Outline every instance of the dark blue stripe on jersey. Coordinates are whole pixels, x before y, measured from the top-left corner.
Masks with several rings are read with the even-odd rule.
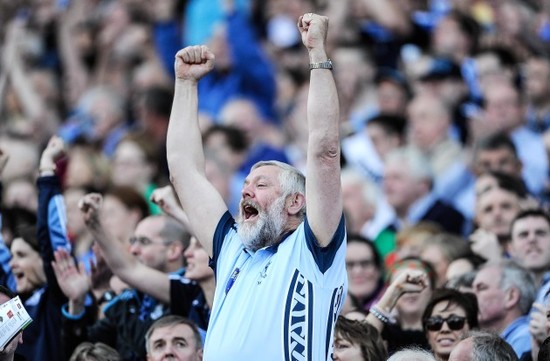
[[[213,254],[209,261],[209,265],[213,270],[216,275],[216,270],[217,260],[222,248],[224,239],[227,234],[231,228],[235,228],[235,221],[229,211],[226,211],[220,220],[217,226],[214,234],[213,243]]]
[[[313,284],[308,281],[308,296],[307,294],[308,300],[308,323],[307,336],[308,340],[306,345],[307,349],[307,360],[312,360],[312,351],[313,339],[312,341],[313,333],[313,300],[314,302]]]
[[[295,287],[297,280],[298,274],[299,274],[298,270],[295,270],[287,295],[287,300],[286,300],[284,317],[283,326],[284,328],[283,333],[284,353],[285,361],[290,361],[291,357],[289,348],[290,344],[290,332],[289,325],[290,313],[292,302],[293,291]]]
[[[325,351],[325,355],[327,360],[329,359],[328,356],[329,348],[331,343],[333,342],[332,337],[332,325],[334,321],[333,312],[335,304],[335,300],[337,289],[335,289],[331,298],[331,300],[327,322],[326,334]]]
[[[342,215],[339,225],[330,243],[327,247],[320,247],[310,227],[306,216],[304,229],[305,231],[306,243],[321,273],[325,273],[331,266],[337,251],[343,242],[345,234],[345,225],[344,216]]]

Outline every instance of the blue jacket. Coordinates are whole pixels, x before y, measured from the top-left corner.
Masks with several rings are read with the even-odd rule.
[[[60,360],[66,359],[62,351],[60,334],[61,324],[61,316],[60,307],[68,301],[60,289],[51,265],[54,250],[62,247],[70,251],[70,246],[66,232],[66,215],[59,180],[56,176],[39,177],[37,182],[39,194],[37,218],[37,236],[40,247],[40,251],[47,280],[47,284],[30,295],[23,295],[24,305],[33,321],[24,331],[24,343],[19,346],[16,353],[25,357],[27,361]]]

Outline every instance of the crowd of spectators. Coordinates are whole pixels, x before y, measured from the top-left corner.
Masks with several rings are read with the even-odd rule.
[[[216,56],[215,68],[199,82],[199,117],[206,160],[206,173],[233,213],[237,213],[244,178],[258,160],[280,160],[305,171],[307,140],[306,118],[309,60],[295,23],[301,14],[313,12],[330,17],[327,43],[339,96],[342,157],[342,186],[348,243],[346,262],[350,287],[344,310],[335,330],[334,360],[385,360],[388,356],[424,359],[427,350],[437,360],[481,360],[488,347],[503,349],[501,359],[542,360],[549,348],[550,314],[550,2],[542,0],[113,0],[0,0],[0,159],[2,239],[0,246],[0,284],[20,295],[33,320],[14,356],[29,360],[80,360],[76,354],[104,353],[123,360],[141,360],[173,349],[156,349],[148,340],[165,328],[186,331],[186,349],[178,350],[200,360],[216,283],[201,241],[189,234],[186,216],[172,190],[166,157],[166,137],[172,104],[175,52],[187,45],[206,44]],[[149,329],[156,320],[176,317]]]

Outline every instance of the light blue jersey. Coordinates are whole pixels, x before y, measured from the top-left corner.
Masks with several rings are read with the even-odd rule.
[[[254,252],[246,250],[237,234],[235,221],[228,212],[220,220],[214,238],[214,256],[211,264],[215,270],[217,282],[214,302],[207,334],[204,361],[251,360],[275,361],[292,360],[331,360],[334,325],[342,307],[347,290],[347,275],[345,267],[346,237],[343,217],[330,245],[325,248],[319,247],[306,219],[278,245],[264,248]]]

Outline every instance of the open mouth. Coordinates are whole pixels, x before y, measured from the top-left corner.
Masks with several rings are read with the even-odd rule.
[[[24,273],[22,272],[13,272],[13,275],[16,280],[17,281],[21,281],[24,277]]]
[[[256,218],[258,215],[258,211],[253,205],[249,204],[244,204],[242,208],[242,212],[244,220],[250,220]]]

